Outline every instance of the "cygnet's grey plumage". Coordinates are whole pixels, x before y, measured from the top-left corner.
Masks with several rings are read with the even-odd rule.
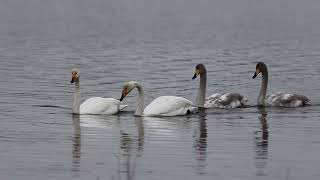
[[[234,108],[242,106],[247,102],[247,101],[248,100],[238,93],[232,93],[214,94],[207,98],[205,98],[207,80],[206,67],[202,64],[198,64],[196,67],[195,73],[192,79],[195,79],[199,74],[200,76],[200,81],[198,93],[197,98],[197,107],[214,108]]]
[[[310,101],[306,96],[296,94],[279,92],[271,94],[267,96],[266,95],[267,88],[268,84],[268,69],[266,64],[262,62],[258,62],[256,66],[256,71],[254,74],[253,78],[256,78],[258,74],[262,73],[262,82],[260,91],[257,102],[258,106],[267,106],[288,107],[296,107],[303,106],[307,105]]]

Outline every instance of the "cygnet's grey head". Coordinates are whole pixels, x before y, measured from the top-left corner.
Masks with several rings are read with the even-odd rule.
[[[252,78],[253,78],[253,79],[257,77],[257,75],[259,75],[261,73],[265,72],[267,68],[266,64],[262,62],[258,62],[256,66],[256,70]]]
[[[202,64],[198,64],[196,67],[193,78],[191,79],[195,79],[198,75],[202,76],[201,75],[206,73],[206,69],[204,65]]]

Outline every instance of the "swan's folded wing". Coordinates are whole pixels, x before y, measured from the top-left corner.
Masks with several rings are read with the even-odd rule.
[[[309,103],[309,99],[305,96],[303,95],[299,95],[290,93],[286,93],[279,92],[275,93],[274,93],[266,97],[266,104],[270,106],[289,107],[296,107],[303,106]]]
[[[205,99],[207,100],[205,101],[211,101],[212,102],[217,99],[222,95],[218,93],[215,93],[213,94]]]
[[[246,103],[247,99],[242,96],[241,94],[237,93],[225,93],[221,95],[219,94],[214,94],[207,98],[205,105],[206,108],[235,108],[243,105]]]
[[[122,104],[122,102],[120,102],[121,104],[119,106],[119,111],[123,110],[124,108],[128,107],[128,105]]]
[[[183,115],[187,114],[188,110],[193,113],[195,107],[193,107],[193,103],[185,98],[173,96],[160,96],[151,102],[144,110],[144,115],[147,116],[172,116]]]
[[[83,114],[109,114],[109,115],[118,113],[119,111],[125,107],[120,101],[113,98],[106,98],[96,97],[92,97],[83,102],[80,107],[80,113]]]

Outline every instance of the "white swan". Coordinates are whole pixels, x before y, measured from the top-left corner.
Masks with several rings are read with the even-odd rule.
[[[135,114],[137,116],[172,116],[185,115],[189,113],[195,112],[198,108],[194,107],[192,102],[186,99],[181,97],[171,96],[161,96],[155,99],[143,110],[144,106],[144,91],[142,86],[139,82],[133,81],[128,81],[130,82],[125,82],[123,86],[122,95],[120,99],[121,102],[127,94],[131,92],[130,91],[136,87],[137,88],[139,93],[138,102],[137,109],[136,107]]]
[[[242,106],[247,102],[247,101],[248,100],[238,93],[228,93],[220,94],[216,93],[207,98],[205,98],[207,80],[206,69],[204,65],[202,64],[198,64],[195,71],[194,75],[192,79],[195,79],[199,74],[200,76],[200,83],[197,98],[197,105],[198,107],[211,108],[234,108]]]
[[[72,76],[71,83],[75,83],[75,90],[73,98],[73,108],[72,110],[73,114],[101,114],[110,115],[118,113],[118,112],[123,109],[128,105],[123,105],[120,101],[113,98],[92,97],[88,99],[81,104],[80,87],[80,74],[78,69],[74,68],[71,73],[72,73]]]
[[[303,106],[307,104],[308,104],[309,100],[306,96],[288,93],[284,93],[280,92],[274,93],[266,97],[266,94],[268,82],[268,70],[266,64],[262,62],[258,62],[256,66],[256,72],[254,73],[253,80],[258,74],[262,73],[262,83],[259,95],[257,104],[259,105],[257,106],[267,106],[288,107],[294,107]]]

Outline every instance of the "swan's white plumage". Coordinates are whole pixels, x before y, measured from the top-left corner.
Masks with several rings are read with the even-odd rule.
[[[127,107],[127,105],[123,105],[120,101],[113,98],[112,98],[93,97],[92,97],[83,102],[80,107],[80,114],[101,114],[110,115],[118,113],[120,111],[126,107]]]
[[[124,82],[122,93],[120,100],[123,100],[124,97],[135,88],[137,88],[139,93],[137,108],[136,107],[135,114],[137,116],[172,116],[185,115],[189,113],[195,112],[197,109],[197,107],[194,107],[192,102],[186,99],[181,97],[171,96],[161,96],[155,99],[144,109],[144,91],[142,86],[139,82],[135,81]]]
[[[160,96],[152,101],[144,110],[143,116],[172,116],[185,115],[189,112],[191,113],[196,111],[197,108],[193,106],[193,103],[185,98],[173,96]]]
[[[214,94],[213,94],[209,97],[206,98],[206,101],[204,105],[205,108],[236,108],[244,105],[247,101],[248,100],[241,95],[237,93],[226,93],[222,94],[216,93]]]
[[[267,96],[265,100],[266,105],[269,106],[288,107],[296,107],[303,106],[309,103],[309,101],[307,97],[306,96],[294,94],[288,93],[276,92],[278,93],[274,93]]]
[[[109,98],[95,97],[90,98],[85,101],[80,105],[81,101],[80,86],[80,76],[79,69],[75,68],[74,67],[71,71],[71,75],[72,75],[71,79],[71,83],[75,83],[75,89],[73,99],[73,106],[72,110],[73,114],[85,114],[100,115],[98,114],[110,115],[118,113],[121,110],[127,106],[123,105],[120,101],[113,98]]]

